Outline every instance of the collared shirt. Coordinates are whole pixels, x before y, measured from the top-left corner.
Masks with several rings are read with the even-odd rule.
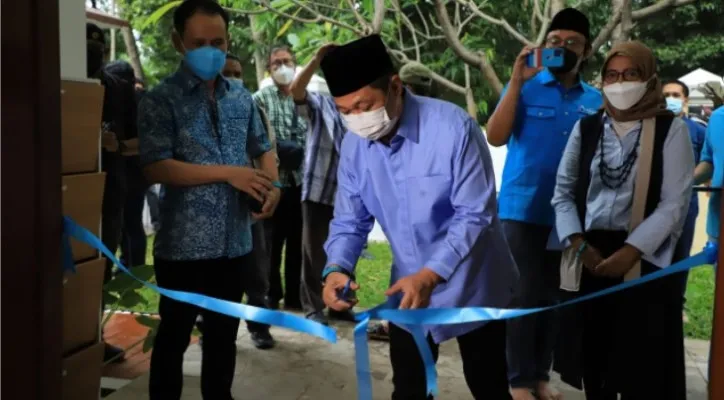
[[[273,128],[276,136],[277,141],[290,140],[296,140],[300,146],[304,147],[306,142],[307,121],[296,112],[296,108],[292,96],[284,94],[275,86],[270,86],[256,92],[253,97],[257,104],[264,109]],[[282,184],[287,187],[300,185],[302,181],[302,176],[304,165],[294,171],[280,171],[280,179]]]
[[[220,77],[217,81],[212,103],[206,84],[182,67],[145,95],[139,108],[140,154],[143,165],[169,159],[200,165],[223,165],[246,166],[251,165],[249,157],[257,158],[270,149],[265,130],[250,93],[239,83]],[[155,256],[171,260],[191,260],[238,257],[247,254],[252,247],[247,196],[225,183],[189,187],[176,187],[164,184],[164,195],[160,205],[161,213],[161,226],[155,241]]]
[[[707,127],[705,143],[701,155],[701,161],[709,163],[713,165],[712,187],[721,188],[724,184],[724,107],[720,107],[712,113]],[[719,238],[720,215],[721,199],[721,193],[716,191],[711,194],[709,201],[707,221],[707,234],[713,238]]]
[[[694,162],[687,126],[680,118],[674,118],[663,147],[663,178],[660,201],[656,209],[635,229],[631,232],[626,242],[641,251],[644,259],[661,268],[670,265],[674,249],[683,227],[692,190]],[[587,194],[585,230],[629,231],[636,173],[638,168],[638,158],[624,183],[617,189],[612,189],[602,184],[599,168],[601,148],[599,144],[594,155],[590,169],[591,179]],[[577,123],[568,142],[558,169],[554,196],[552,202],[556,215],[556,228],[561,242],[573,234],[583,232],[575,202],[575,188],[578,177],[579,160],[581,149],[581,134]],[[604,116],[603,153],[607,164],[613,166],[621,165],[629,153],[634,150],[642,127],[640,122],[620,138],[611,126],[608,117]]]
[[[340,113],[337,109],[333,99],[329,96],[307,92],[306,103],[297,105],[298,114],[305,117],[309,120],[309,127],[305,151],[304,172],[302,182],[302,201],[311,201],[327,205],[333,206],[337,187],[337,172],[340,148],[346,129]]]
[[[546,69],[524,84],[522,88],[513,130],[507,145],[507,153],[499,198],[500,210],[500,218],[542,225],[553,226],[555,218],[551,203],[557,167],[575,122],[581,118],[596,113],[602,103],[602,97],[599,91],[582,81],[574,87],[567,89],[561,85],[552,73]]]
[[[694,162],[698,165],[705,140],[706,134],[706,128],[702,125],[687,117],[683,117],[682,119],[687,125],[694,155]],[[693,192],[687,216],[690,218],[696,218],[699,210],[698,197],[698,192]]]
[[[494,174],[490,154],[479,126],[464,110],[450,103],[430,98],[414,96],[407,92],[399,128],[389,146],[348,133],[342,143],[338,176],[338,189],[328,239],[325,245],[329,265],[337,265],[352,272],[376,219],[390,242],[394,258],[390,283],[418,272],[425,266],[445,280],[432,292],[430,308],[487,306],[508,308],[517,278],[517,269],[507,246],[498,217]],[[482,323],[423,327],[438,342],[467,333],[483,324]]]

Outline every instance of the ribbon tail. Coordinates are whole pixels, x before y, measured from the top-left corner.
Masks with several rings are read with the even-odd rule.
[[[431,396],[437,396],[438,392],[436,367],[436,363],[429,344],[423,329],[420,325],[410,326],[404,326],[412,335],[422,359],[425,369],[427,394]]]
[[[356,370],[358,390],[358,400],[372,400],[372,394],[371,371],[369,357],[369,352],[367,340],[367,330],[370,319],[365,317],[354,327],[354,338],[356,365]]]

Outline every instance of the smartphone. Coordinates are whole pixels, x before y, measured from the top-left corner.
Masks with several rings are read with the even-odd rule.
[[[531,68],[548,67],[562,67],[564,64],[564,50],[561,48],[536,48],[528,55],[527,62],[527,66]]]

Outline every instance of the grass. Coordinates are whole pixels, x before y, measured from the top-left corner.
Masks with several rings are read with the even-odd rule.
[[[709,340],[711,336],[713,309],[714,287],[714,270],[709,265],[691,270],[686,295],[687,299],[686,308],[689,321],[685,326],[686,337]],[[392,256],[388,245],[384,243],[370,243],[368,249],[373,259],[360,259],[356,270],[361,288],[358,293],[359,306],[366,308],[372,307],[384,301],[384,292],[388,286],[392,261]],[[158,309],[158,294],[147,288],[143,288],[139,293],[147,302],[133,307],[133,311],[155,313]],[[152,265],[152,240],[149,240],[147,263]]]

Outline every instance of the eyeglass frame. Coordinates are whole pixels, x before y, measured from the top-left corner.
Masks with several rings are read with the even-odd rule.
[[[549,37],[545,40],[546,45],[553,47],[563,47],[567,48],[571,50],[578,50],[585,49],[586,45],[585,39],[582,41],[577,38],[568,38],[564,40],[558,36],[554,35]]]
[[[634,82],[643,80],[642,75],[640,69],[636,68],[628,68],[622,72],[617,70],[609,69],[605,70],[602,75],[602,82],[609,84],[616,83],[621,81],[626,82]],[[626,79],[626,73],[634,72],[638,75],[633,79]],[[607,74],[616,72],[615,79],[611,80],[607,79]]]

